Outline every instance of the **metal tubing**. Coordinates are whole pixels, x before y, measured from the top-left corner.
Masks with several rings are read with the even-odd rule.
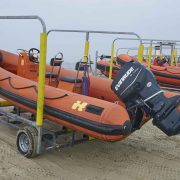
[[[68,30],[56,29],[52,29],[48,31],[47,34],[48,35],[52,32],[64,32],[79,33],[88,33],[89,36],[90,33],[99,34],[114,34],[129,35],[133,35],[137,37],[140,42],[140,44],[142,44],[142,40],[140,36],[137,34],[133,32],[123,32],[107,31],[101,31],[85,30]],[[111,80],[112,72],[112,66],[114,53],[114,49],[111,49],[111,53],[110,72],[109,77]],[[85,53],[87,53],[87,49],[89,48],[89,42],[88,44],[86,40],[85,49]],[[112,48],[114,48],[114,44],[116,40],[120,39],[121,38],[117,38],[113,41],[112,46]]]
[[[143,60],[143,56],[144,46],[142,43],[142,40],[140,36],[134,33],[130,33],[129,35],[133,35],[137,36],[138,39],[136,39],[140,41],[140,45],[138,51],[138,60],[141,64]],[[112,42],[115,43],[115,41],[120,40],[122,40],[122,38],[117,38]],[[112,71],[112,67],[110,65],[110,71]],[[110,74],[112,74],[111,72]],[[109,77],[110,79],[110,76]]]
[[[38,86],[38,90],[37,107],[37,111],[36,124],[38,131],[38,138],[37,149],[37,153],[40,154],[41,152],[42,134],[43,119],[44,109],[44,101],[45,79],[46,63],[47,45],[47,34],[45,33],[41,33],[40,38],[40,56],[39,71]]]
[[[52,32],[69,32],[74,33],[72,32],[77,33],[88,33],[93,34],[91,33],[96,34],[117,34],[130,35],[134,35],[139,39],[141,39],[139,35],[133,32],[124,32],[110,31],[101,31],[87,30],[68,30],[56,29],[52,29],[48,31],[47,34],[48,35]]]
[[[41,154],[42,148],[42,127],[41,126],[37,126],[38,135],[37,140],[37,154]]]
[[[28,125],[35,127],[35,122],[28,120],[27,119],[17,115],[17,114],[10,113],[2,109],[0,109],[0,114],[7,117],[8,118],[10,118],[14,120],[15,121],[21,122]]]
[[[115,47],[115,43],[117,40],[121,40],[121,38],[117,38],[113,40],[111,50],[111,57],[110,64],[109,75],[109,79],[112,79],[112,68],[114,56]],[[140,54],[141,52],[143,57],[143,52],[144,48],[143,47],[145,46],[143,46],[141,37],[137,34],[133,32],[126,32],[121,34],[126,35],[133,35],[137,37],[140,42],[140,45],[141,49]]]
[[[131,48],[118,48],[116,51],[116,56],[118,56],[120,50],[127,50],[126,54],[128,55],[131,50],[138,50],[138,48],[137,47],[133,47]],[[147,44],[151,44],[150,45],[152,48],[153,49],[155,48],[151,45],[156,44],[158,43],[148,43]],[[150,47],[145,47],[143,48],[147,50],[148,48],[148,52]],[[165,47],[162,49],[169,49],[169,47]],[[180,48],[176,48],[176,49],[180,49]],[[147,43],[143,43],[144,44],[145,44]]]
[[[40,34],[40,58],[39,71],[38,88],[37,108],[37,113],[36,124],[38,131],[38,138],[37,147],[38,145],[37,151],[38,155],[41,151],[41,146],[42,134],[43,118],[44,100],[45,76],[46,58],[47,40],[46,26],[45,23],[41,17],[34,15],[36,16],[0,16],[0,19],[35,19],[39,20],[42,26],[43,31],[44,32]]]
[[[43,30],[43,32],[46,32],[46,26],[44,20],[40,17],[36,15],[31,15],[33,16],[0,16],[0,19],[35,19],[39,20],[42,26]]]
[[[158,42],[171,43],[180,43],[180,40],[167,40],[153,39],[147,39],[141,38],[142,42],[143,41],[147,41],[152,42],[150,41],[154,42]],[[135,40],[139,41],[139,39],[137,38],[120,38],[118,39],[125,40]],[[143,43],[144,43],[145,42],[143,42]]]

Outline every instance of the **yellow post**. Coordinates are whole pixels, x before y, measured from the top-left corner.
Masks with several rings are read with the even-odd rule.
[[[148,60],[149,56],[149,49],[147,47],[146,54],[146,62]]]
[[[174,65],[175,55],[174,57],[175,52],[174,54],[174,48],[172,48],[171,53],[170,65],[173,66]]]
[[[5,100],[1,99],[0,102],[0,107],[13,106],[13,104]]]
[[[163,57],[163,54],[161,52],[160,54],[160,58],[162,61]]]
[[[141,64],[143,60],[143,59],[144,45],[142,44],[141,43],[138,49],[138,60]]]
[[[126,54],[129,55],[129,50],[127,50]]]
[[[84,50],[84,55],[83,62],[87,62],[88,61],[89,49],[89,32],[86,33],[86,38]]]
[[[110,66],[109,75],[109,79],[112,79],[112,69],[114,56],[114,41],[112,44],[111,51],[111,55]]]
[[[175,53],[175,63],[177,67],[178,59],[178,50],[176,48]]]
[[[87,59],[89,52],[89,41],[86,40],[85,42],[84,55],[84,60],[82,61],[87,62],[88,59]]]
[[[47,34],[45,33],[41,33],[40,36],[40,57],[39,70],[38,85],[38,89],[37,106],[37,110],[36,125],[39,127],[43,126],[43,121],[44,105],[44,97],[45,81],[45,76],[46,64],[46,60],[47,44]]]
[[[150,44],[149,50],[148,63],[148,67],[149,69],[151,65],[152,53],[152,44]]]

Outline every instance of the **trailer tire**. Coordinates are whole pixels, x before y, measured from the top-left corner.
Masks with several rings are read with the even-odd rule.
[[[23,156],[28,158],[32,158],[36,156],[37,156],[37,141],[38,133],[36,128],[31,126],[27,126],[22,129],[20,129],[17,133],[16,141],[16,145],[18,150]]]

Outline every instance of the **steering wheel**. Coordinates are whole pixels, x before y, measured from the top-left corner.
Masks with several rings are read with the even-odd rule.
[[[39,63],[39,53],[40,53],[39,49],[35,48],[31,48],[28,52],[29,58],[30,61],[34,63]]]

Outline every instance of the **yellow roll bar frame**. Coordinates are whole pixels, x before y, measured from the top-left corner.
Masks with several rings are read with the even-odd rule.
[[[177,67],[178,61],[178,51],[179,50],[175,49],[175,63]]]
[[[13,106],[13,104],[7,101],[2,99],[1,101],[0,99],[0,107],[2,107]]]
[[[90,48],[89,39],[89,34],[87,31],[86,36],[86,37],[84,49],[84,55],[83,62],[87,62],[88,61],[89,53],[89,46]]]
[[[143,58],[144,50],[144,45],[142,44],[141,43],[138,49],[138,60],[141,64],[143,62]]]
[[[151,66],[152,52],[153,47],[152,46],[152,42],[149,47],[149,51],[148,60],[148,68],[152,67]]]
[[[149,48],[146,48],[146,61],[148,59],[149,55]]]
[[[171,52],[170,65],[171,66],[173,66],[175,61],[175,55],[174,48],[172,48]]]
[[[41,152],[42,131],[43,122],[44,98],[45,76],[46,62],[46,58],[47,40],[46,27],[45,23],[41,17],[34,15],[36,16],[0,16],[0,19],[6,19],[4,20],[11,19],[31,19],[31,20],[34,19],[39,20],[41,24],[43,29],[43,33],[40,34],[40,58],[39,71],[38,88],[37,107],[37,113],[36,124],[38,132],[37,147],[37,154],[40,154]]]
[[[86,63],[89,51],[89,34],[93,33],[98,34],[114,34],[129,35],[133,35],[137,37],[137,40],[141,41],[140,42],[141,45],[142,43],[142,38],[137,34],[133,32],[121,32],[105,31],[100,31],[84,30],[73,30],[57,29],[52,29],[48,31],[47,34],[48,35],[52,32],[64,32],[68,33],[66,32],[75,33],[86,33],[86,38],[84,52],[84,60]],[[121,39],[120,38],[116,38],[113,42],[111,50],[111,54],[110,71],[111,77],[112,75],[112,67],[114,52],[114,43],[117,39]],[[110,75],[109,78],[111,79]]]
[[[122,38],[116,38],[113,42],[111,48],[111,57],[110,62],[109,75],[109,79],[112,79],[112,72],[113,66],[112,68],[113,64],[114,56],[115,42],[116,40],[120,40]],[[142,60],[141,61],[142,64],[144,50],[144,46],[141,42],[141,38],[140,41],[140,45],[138,51],[138,60]],[[118,51],[120,49],[119,47]],[[117,55],[117,52],[116,53]]]
[[[115,42],[118,40],[122,40],[122,38],[117,38],[113,40],[111,48],[111,53],[110,66],[109,75],[109,79],[112,79],[112,71],[113,67],[112,69],[114,56],[115,46]],[[142,53],[142,58],[143,56],[143,54],[144,46],[143,46],[141,37],[137,34],[133,32],[128,32],[130,33],[126,32],[128,33],[123,33],[121,34],[128,35],[133,35],[137,37],[137,40],[141,41],[140,42],[141,52],[139,53]]]
[[[111,53],[110,66],[109,75],[109,79],[112,79],[112,68],[113,64],[114,54],[115,45],[114,41],[113,41],[111,49]]]
[[[37,110],[36,125],[39,126],[43,126],[44,103],[44,99],[45,79],[46,63],[47,46],[47,34],[45,33],[41,33],[40,36],[40,57],[39,70],[38,85],[38,89],[37,106]]]
[[[163,54],[160,54],[160,58],[162,61],[163,57]]]

